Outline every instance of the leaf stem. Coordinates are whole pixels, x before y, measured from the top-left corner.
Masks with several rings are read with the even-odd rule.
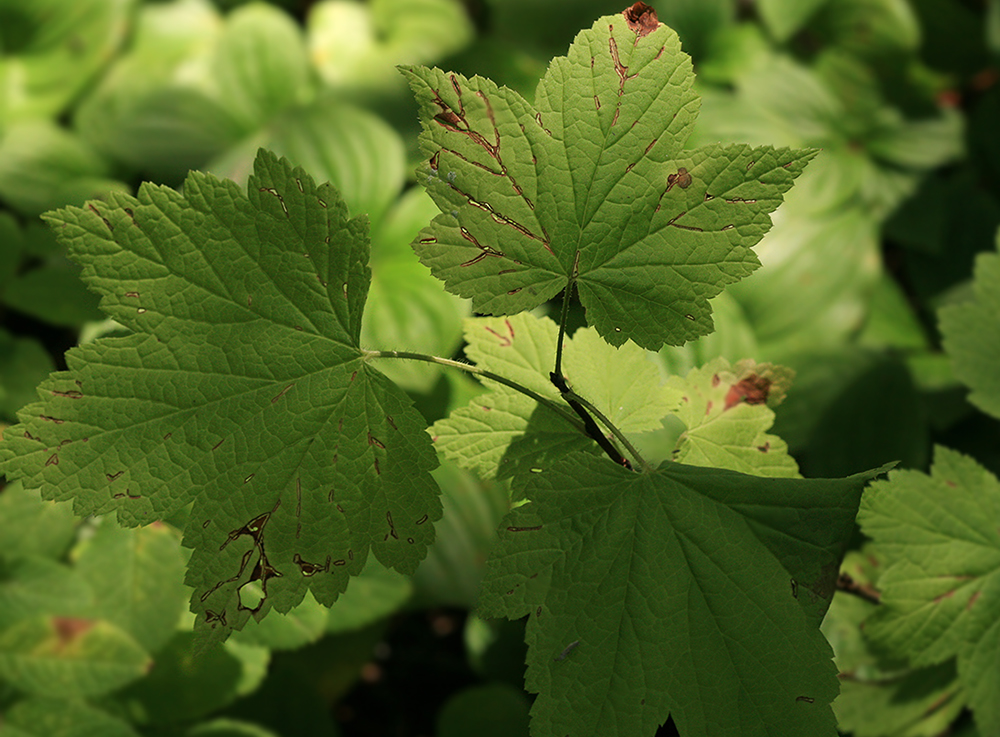
[[[376,358],[394,358],[414,360],[430,363],[457,369],[504,385],[529,397],[555,412],[581,432],[586,433],[586,429],[579,419],[568,412],[563,406],[549,398],[545,397],[531,389],[503,376],[467,363],[430,355],[404,351],[371,351],[363,350],[365,360]]]
[[[572,401],[577,403],[592,414],[607,428],[622,445],[638,464],[646,471],[651,471],[653,470],[649,463],[641,456],[637,450],[617,427],[594,405],[570,389],[562,394],[568,402]]]
[[[573,272],[569,278],[563,293],[563,302],[560,320],[555,361],[555,366],[552,373],[557,376],[562,376],[561,364],[566,325],[568,321],[569,309],[577,272],[579,260],[579,250],[576,255]]]

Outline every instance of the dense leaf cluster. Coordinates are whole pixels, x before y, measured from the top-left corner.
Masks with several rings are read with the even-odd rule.
[[[738,22],[734,2],[663,9],[680,36],[643,3],[597,19],[531,85],[484,50],[478,59],[511,84],[420,65],[460,49],[476,30],[452,0],[319,2],[300,27],[283,11],[253,2],[224,16],[205,2],[81,4],[46,30],[55,46],[10,31],[50,22],[42,10],[0,7],[1,75],[16,92],[0,111],[0,197],[25,217],[43,216],[51,231],[0,212],[0,300],[12,313],[72,328],[97,317],[54,374],[52,360],[34,339],[0,332],[0,413],[18,416],[0,442],[0,661],[2,734],[275,734],[252,722],[283,723],[259,704],[288,702],[299,672],[311,672],[331,704],[343,695],[402,606],[472,606],[465,643],[488,686],[461,692],[439,714],[439,735],[465,735],[493,722],[510,734],[532,735],[782,735],[933,736],[953,727],[967,737],[999,731],[1000,492],[991,455],[974,460],[957,429],[972,410],[1000,418],[1000,259],[980,253],[971,287],[944,300],[937,336],[909,306],[949,284],[935,256],[955,229],[928,214],[946,193],[922,173],[961,156],[959,113],[929,104],[936,81],[913,61],[930,10],[875,0],[761,0],[758,23]],[[403,193],[408,147],[366,104],[392,109],[406,79],[421,121],[409,140],[417,187]],[[879,232],[925,256],[895,280],[879,264]],[[963,246],[967,265],[1000,219],[981,201]],[[526,671],[499,675],[496,659],[513,632],[524,635]],[[512,26],[515,4],[497,7],[489,23],[544,46],[546,29]],[[922,471],[932,429],[939,444],[928,474]],[[135,11],[136,30],[126,50],[121,29]],[[165,181],[130,190],[129,175]],[[305,731],[335,730],[323,713]],[[948,184],[960,194],[973,185],[959,174]],[[877,44],[857,46],[858,28]]]

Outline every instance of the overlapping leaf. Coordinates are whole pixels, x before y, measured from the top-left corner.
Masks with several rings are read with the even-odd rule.
[[[772,477],[798,477],[797,463],[788,453],[787,444],[780,438],[766,432],[774,422],[774,412],[766,405],[779,403],[790,381],[787,371],[767,364],[757,365],[752,361],[743,361],[731,367],[727,360],[721,358],[690,372],[686,378],[671,377],[667,385],[681,395],[677,416],[687,426],[674,453],[674,460],[692,465],[729,469],[749,474]]]
[[[424,424],[403,393],[367,364],[357,342],[369,280],[366,222],[349,218],[338,193],[328,185],[318,186],[301,170],[262,152],[245,196],[235,184],[195,173],[186,182],[183,194],[146,184],[136,198],[121,196],[49,216],[108,314],[135,332],[127,338],[98,340],[68,353],[69,372],[55,374],[40,387],[45,399],[21,411],[21,424],[5,431],[3,470],[51,498],[73,499],[80,514],[116,513],[126,525],[146,524],[195,502],[183,542],[194,549],[188,576],[199,624],[221,635],[274,606],[286,612],[310,589],[319,602],[330,604],[365,563],[370,549],[386,565],[412,573],[433,538],[432,522],[441,515],[436,485],[428,472],[437,464]]]
[[[536,92],[534,108],[514,92],[484,79],[418,67],[404,67],[422,111],[421,149],[428,159],[417,174],[442,211],[413,244],[424,263],[455,293],[472,298],[478,311],[507,315],[535,307],[575,282],[589,321],[607,341],[619,346],[628,338],[649,349],[681,343],[712,331],[708,299],[760,265],[751,250],[771,225],[769,216],[813,152],[763,147],[713,145],[689,151],[682,149],[694,125],[698,105],[689,58],[681,52],[677,36],[649,12],[639,16],[631,9],[621,15],[604,17],[578,36],[566,57],[555,58]]]
[[[666,463],[653,473],[632,473],[601,457],[573,454],[514,478],[530,502],[513,510],[502,523],[500,547],[488,565],[479,607],[486,616],[528,617],[528,688],[540,694],[532,710],[534,734],[650,735],[671,715],[684,737],[835,735],[834,718],[829,706],[838,689],[828,646],[816,627],[833,593],[838,566],[868,474],[837,480],[762,479],[726,471]]]
[[[465,320],[466,355],[482,368],[507,377],[551,402],[544,405],[503,385],[491,384],[491,392],[479,396],[432,427],[437,449],[447,457],[486,478],[511,476],[519,466],[562,456],[568,452],[595,448],[549,378],[558,338],[558,326],[550,319],[521,314],[505,318],[478,318]],[[661,385],[659,374],[642,349],[630,344],[616,350],[601,339],[593,328],[582,328],[565,342],[563,372],[572,389],[590,402],[623,432],[639,432],[659,427],[660,419],[677,406],[680,394]]]
[[[900,471],[873,485],[862,506],[858,522],[885,556],[888,567],[879,580],[883,605],[866,623],[865,632],[875,643],[916,666],[934,665],[957,655],[959,674],[984,735],[1000,731],[1000,584],[1000,484],[996,477],[973,460],[954,451],[938,447],[930,475],[914,471]]]

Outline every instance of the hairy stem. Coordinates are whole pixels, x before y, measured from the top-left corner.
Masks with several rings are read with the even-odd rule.
[[[377,358],[391,358],[415,360],[444,366],[457,369],[502,384],[531,398],[540,404],[545,406],[558,414],[580,431],[586,433],[586,429],[579,419],[571,414],[561,405],[529,388],[522,385],[503,376],[467,363],[430,355],[403,351],[363,351],[366,360]]]

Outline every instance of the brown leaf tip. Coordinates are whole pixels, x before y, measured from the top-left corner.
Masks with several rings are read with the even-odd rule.
[[[640,38],[649,34],[656,30],[660,24],[655,10],[644,2],[637,2],[622,12],[630,28]]]

